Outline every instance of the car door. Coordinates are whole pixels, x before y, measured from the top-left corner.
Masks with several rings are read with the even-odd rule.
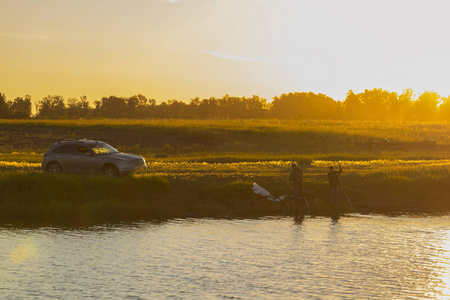
[[[76,165],[74,161],[74,156],[76,155],[76,151],[77,151],[76,145],[62,145],[54,149],[52,152],[52,154],[57,162],[60,163],[64,171],[69,172],[71,172],[75,170]]]
[[[77,148],[76,154],[74,157],[74,164],[76,168],[77,171],[80,172],[86,173],[95,171],[96,167],[96,161],[94,153],[88,148],[86,146],[82,145],[78,145]]]

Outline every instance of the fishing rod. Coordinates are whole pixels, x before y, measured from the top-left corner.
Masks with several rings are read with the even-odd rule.
[[[309,211],[310,211],[310,207],[308,202],[306,198],[307,197],[303,197],[304,201],[305,200],[308,210]]]
[[[353,213],[354,211],[354,209],[352,203],[349,198],[348,194],[346,194],[346,199],[347,197],[348,203],[349,203],[352,210]]]

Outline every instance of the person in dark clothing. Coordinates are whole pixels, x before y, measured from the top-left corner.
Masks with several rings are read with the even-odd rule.
[[[303,171],[298,167],[296,163],[292,163],[291,166],[291,171],[289,177],[289,181],[293,186],[293,190],[292,194],[295,196],[302,196],[302,191],[303,175]]]
[[[330,199],[329,199],[331,203],[336,204],[338,200],[338,196],[340,187],[340,177],[339,177],[342,172],[342,169],[340,163],[339,165],[339,171],[336,171],[332,165],[331,167],[330,165],[328,174],[327,174],[330,187]]]

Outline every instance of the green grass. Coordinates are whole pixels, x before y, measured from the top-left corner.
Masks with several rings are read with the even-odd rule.
[[[88,175],[50,175],[35,169],[6,170],[0,176],[1,204],[0,219],[4,223],[27,222],[48,224],[61,223],[84,224],[96,222],[138,221],[179,217],[255,217],[269,215],[291,214],[285,201],[275,203],[253,193],[251,189],[253,181],[267,189],[276,197],[290,193],[291,187],[287,184],[289,161],[273,161],[268,162],[208,163],[172,162],[149,162],[149,168],[131,176],[116,178]],[[371,161],[340,161],[343,167],[340,209],[345,212],[351,211],[345,195],[349,195],[355,209],[360,212],[446,212],[450,210],[449,198],[450,194],[450,160],[411,161],[407,160],[375,160]],[[305,213],[328,214],[330,208],[327,202],[328,190],[326,175],[327,167],[336,161],[317,161],[302,165],[304,172],[304,192],[310,207]]]
[[[273,202],[251,193],[251,185],[255,182],[267,189],[275,196],[290,194],[291,187],[287,183],[290,161],[298,161],[304,171],[304,191],[312,213],[326,214],[330,211],[327,204],[328,190],[326,175],[328,166],[341,162],[344,168],[340,204],[342,211],[351,211],[346,195],[350,198],[356,210],[362,212],[398,212],[402,211],[445,212],[450,211],[450,162],[447,158],[450,148],[450,125],[446,123],[411,123],[377,122],[240,120],[208,121],[161,120],[138,121],[134,120],[94,120],[22,121],[0,120],[0,223],[34,222],[41,223],[77,223],[130,221],[185,217],[252,217],[290,213],[285,202]],[[148,162],[148,169],[124,178],[107,178],[99,176],[68,175],[54,176],[41,172],[40,167],[43,152],[55,141],[84,137],[101,140],[117,146],[121,151],[142,154]]]
[[[450,123],[365,122],[347,121],[289,121],[267,120],[208,120],[204,121],[186,120],[54,120],[28,120],[24,121],[0,120],[0,152],[5,156],[3,160],[23,159],[27,161],[36,161],[52,143],[65,139],[84,138],[102,140],[111,144],[126,152],[135,152],[145,156],[148,160],[177,161],[208,161],[213,162],[280,160],[303,159],[342,159],[353,160],[357,159],[396,158],[423,159],[447,158],[447,154],[450,149]],[[13,157],[12,152],[20,153]]]
[[[65,175],[52,175],[40,172],[30,172],[16,173],[4,173],[0,178],[0,188],[2,192],[0,199],[0,217],[1,223],[44,224],[85,224],[101,222],[135,221],[173,218],[178,217],[242,217],[278,214],[282,208],[278,204],[259,197],[253,194],[250,188],[252,183],[248,181],[236,180],[214,176],[205,176],[200,179],[196,178],[182,178],[166,176],[143,174],[121,178],[112,178],[100,176]]]

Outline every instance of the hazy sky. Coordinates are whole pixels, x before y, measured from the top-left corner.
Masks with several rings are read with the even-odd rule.
[[[350,88],[359,93],[365,89],[380,88],[400,93],[409,86],[417,93],[432,89],[444,97],[450,96],[450,40],[448,36],[450,22],[448,1],[358,0],[83,0],[0,0],[0,91],[10,99],[30,93],[33,100],[40,100],[44,95],[57,94],[68,98],[86,95],[91,102],[110,95],[129,96],[140,93],[159,102],[171,99],[187,101],[195,97],[247,96],[258,95],[271,100],[274,95],[298,91],[311,91],[328,95],[342,101]]]

